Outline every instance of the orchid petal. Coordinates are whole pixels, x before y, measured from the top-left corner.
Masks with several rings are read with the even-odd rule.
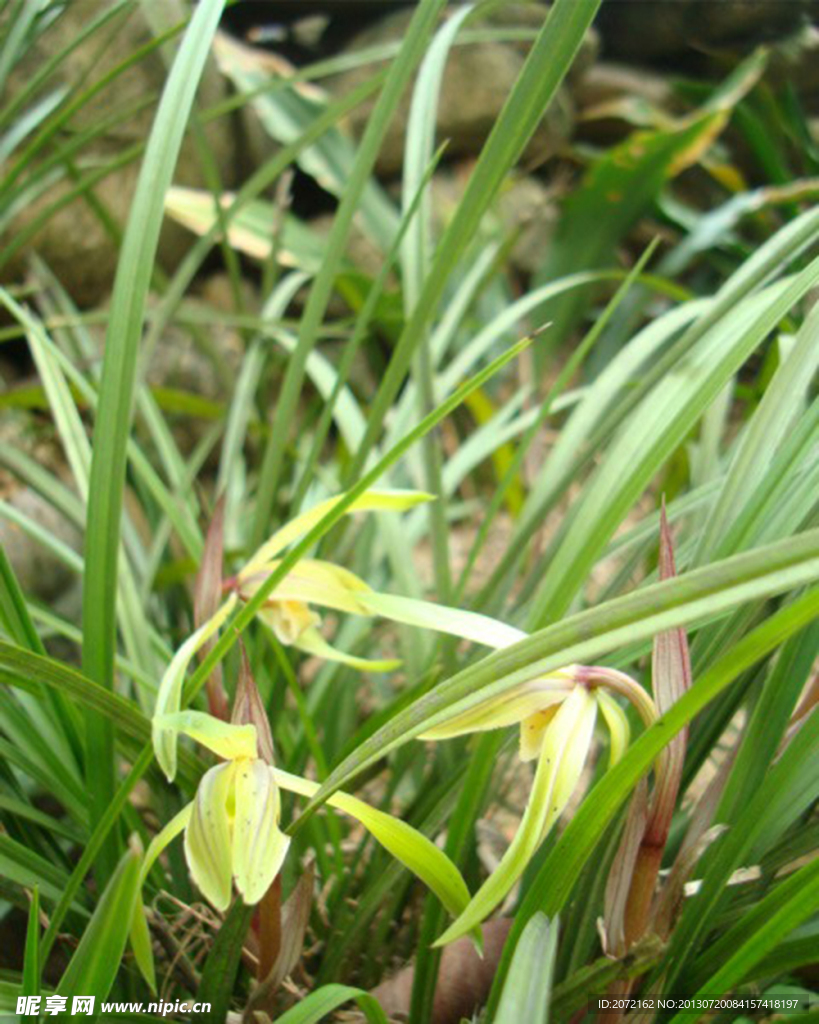
[[[520,725],[519,756],[523,762],[529,762],[538,757],[541,751],[545,729],[549,726],[558,710],[559,703],[564,699],[566,695],[561,695],[549,706],[537,711],[522,721]]]
[[[190,710],[162,716],[154,721],[161,728],[165,728],[187,735],[219,756],[227,760],[238,758],[254,758],[258,757],[256,729],[253,724],[234,724],[223,721],[203,712]]]
[[[527,633],[485,615],[405,597],[369,591],[358,595],[358,601],[373,614],[405,624],[445,633],[494,648],[506,647],[525,639]]]
[[[243,761],[236,765],[235,780],[235,813],[232,850],[232,871],[238,891],[242,894],[245,903],[251,905],[262,899],[280,870],[291,840],[279,829],[280,807],[279,792],[272,769],[258,758],[252,761]]]
[[[242,577],[253,573],[292,543],[315,527],[343,498],[343,494],[329,499],[296,517],[271,536],[254,554],[242,571]],[[403,511],[433,499],[432,495],[416,491],[388,490],[368,490],[353,502],[344,514],[360,511],[393,510]]]
[[[541,841],[562,813],[581,780],[582,774],[592,746],[597,713],[597,702],[593,694],[584,687],[578,687],[578,692],[583,695],[583,701],[571,726],[571,733],[567,743],[562,747],[563,752],[557,771],[551,809],[541,837]]]
[[[519,724],[532,715],[562,701],[576,685],[571,675],[571,670],[567,669],[523,683],[519,687],[485,701],[425,731],[417,739],[438,741],[477,731],[484,731]]]
[[[576,686],[564,700],[543,735],[543,742],[532,789],[523,818],[514,838],[497,868],[473,897],[468,907],[436,942],[436,946],[448,944],[475,928],[501,903],[520,877],[551,826],[558,818],[568,796],[570,778],[575,776],[578,753],[571,751],[576,735],[582,737],[588,730],[589,717],[593,731],[596,703],[585,687]],[[584,761],[587,750],[582,753]]]
[[[218,630],[230,614],[237,600],[232,594],[222,607],[184,642],[173,657],[161,681],[157,697],[152,725],[152,739],[157,759],[169,782],[174,780],[177,765],[176,746],[176,729],[158,724],[159,720],[180,710],[185,673],[190,662],[197,652]]]
[[[232,878],[231,821],[228,808],[234,794],[235,763],[231,761],[212,768],[202,777],[194,802],[190,821],[185,832],[185,855],[194,881],[208,901],[219,911],[225,911],[230,903]]]
[[[400,659],[366,659],[357,657],[338,650],[329,644],[316,629],[312,628],[304,631],[293,645],[305,653],[327,660],[344,664],[364,672],[388,672],[397,669],[401,664]]]
[[[597,688],[594,692],[610,734],[609,767],[613,767],[621,759],[629,744],[630,738],[630,728],[627,716],[618,703],[603,688]]]

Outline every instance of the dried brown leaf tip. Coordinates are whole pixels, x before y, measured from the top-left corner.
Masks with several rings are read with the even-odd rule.
[[[223,493],[217,501],[207,532],[200,567],[194,584],[194,621],[197,630],[215,615],[222,601],[222,581],[224,546],[225,497]],[[209,710],[212,715],[226,721],[229,716],[228,698],[224,687],[222,667],[218,665],[207,680],[207,693]],[[200,660],[205,657],[216,640],[209,640],[199,651]]]
[[[682,730],[669,744],[657,763],[654,790],[648,801],[644,783],[635,791],[621,842],[608,880],[603,931],[607,953],[623,957],[654,925],[658,906],[657,882],[682,779],[687,741],[687,730]],[[687,636],[683,628],[674,628],[655,636],[652,654],[652,677],[655,702],[659,715],[665,713],[691,686],[691,667]],[[663,500],[660,517],[659,578],[667,581],[676,575],[673,541]]]
[[[692,679],[690,657],[686,632],[680,627],[658,634],[654,641],[652,659],[652,675],[655,700],[660,716],[670,709],[690,687]],[[688,730],[683,728],[667,746],[664,768],[658,778],[647,827],[647,840],[664,848],[667,838],[683,772]],[[662,581],[677,576],[672,537],[663,500],[660,518],[659,575]]]
[[[252,724],[256,729],[258,756],[270,765],[274,765],[274,745],[268,717],[251,668],[244,644],[239,640],[241,655],[241,664],[238,678],[231,719],[234,724]]]

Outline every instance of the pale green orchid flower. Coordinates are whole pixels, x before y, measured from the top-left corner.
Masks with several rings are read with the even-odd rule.
[[[232,881],[247,903],[257,903],[278,873],[290,841],[278,828],[280,808],[279,787],[310,798],[319,790],[319,784],[272,767],[258,757],[255,726],[226,723],[204,712],[186,711],[169,716],[166,724],[228,760],[208,770],[202,777],[195,799],[174,818],[153,841],[147,853],[145,875],[161,850],[185,829],[185,853],[194,880],[208,900],[220,911],[229,905]],[[407,824],[339,790],[328,799],[329,804],[359,820],[383,846],[428,885],[452,914],[458,914],[468,903],[469,892],[454,864],[427,838]]]
[[[598,709],[610,733],[610,767],[620,759],[629,744],[629,725],[624,711],[603,686],[630,698],[647,724],[657,719],[652,699],[634,680],[613,670],[572,666],[526,682],[460,713],[419,735],[420,740],[442,740],[465,734],[516,725],[520,726],[520,754],[522,761],[538,760],[531,792],[520,826],[499,865],[471,900],[465,911],[442,935],[435,945],[446,945],[477,927],[507,896],[577,790],[592,745]]]
[[[186,735],[226,760],[204,772],[193,801],[175,816],[150,843],[143,862],[140,889],[161,852],[183,831],[185,856],[194,882],[208,901],[222,913],[229,907],[234,886],[244,902],[251,905],[260,901],[280,871],[291,841],[280,829],[280,789],[313,798],[320,785],[272,766],[258,756],[256,726],[226,723],[203,712],[187,711],[168,714],[156,723],[159,728]],[[457,867],[432,841],[406,823],[340,790],[327,799],[330,805],[358,820],[390,854],[402,863],[434,892],[454,918],[468,906],[470,893]],[[131,941],[140,969],[150,985],[155,988],[155,975],[143,904],[139,899],[131,930]]]
[[[279,829],[280,797],[274,769],[258,756],[256,726],[225,723],[202,712],[186,711],[167,716],[166,724],[180,733],[184,733],[226,760],[208,770],[202,777],[194,801],[184,810],[185,854],[194,882],[216,910],[225,911],[230,903],[233,882],[245,903],[255,904],[262,898],[281,868],[291,840]]]

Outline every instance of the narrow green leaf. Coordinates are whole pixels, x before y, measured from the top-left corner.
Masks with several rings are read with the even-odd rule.
[[[819,800],[819,763],[814,755],[819,743],[819,716],[811,715],[771,768],[732,826],[708,852],[704,858],[702,886],[695,899],[686,906],[671,938],[666,979],[671,986],[680,976],[697,949],[697,943],[704,938],[714,917],[726,903],[728,882],[733,872],[745,863],[753,863],[770,848],[774,840],[785,834],[795,820]]]
[[[762,693],[754,709],[721,801],[716,820],[730,822],[734,820],[759,788],[767,770],[775,759],[777,750],[801,694],[810,676],[819,645],[819,624],[813,623],[801,634],[788,641],[779,653],[776,663],[766,679]]]
[[[332,1012],[351,1000],[355,1000],[365,1016],[369,1024],[388,1024],[386,1016],[375,998],[360,989],[341,985],[333,984],[324,986],[311,993],[296,1005],[277,1018],[277,1024],[316,1024]]]
[[[537,913],[530,918],[518,944],[503,989],[494,1024],[521,1024],[524,1020],[528,1024],[547,1024],[549,1013],[559,926],[557,920],[551,921],[543,914]]]
[[[153,994],[157,993],[157,986],[156,973],[151,938],[142,897],[141,886],[137,900],[129,933],[129,939],[136,963],[146,983]]]
[[[801,923],[814,914],[819,906],[819,860],[814,860],[797,871],[780,889],[787,889],[787,899],[783,900],[783,893],[776,889],[755,908],[754,919],[757,926],[749,936],[747,928],[733,935],[738,947],[728,961],[705,981],[696,995],[721,995],[729,992],[744,979],[758,961]],[[686,1014],[677,1014],[672,1019],[672,1024],[681,1024],[692,1019]]]
[[[793,349],[777,371],[738,445],[719,495],[707,519],[698,549],[698,561],[703,562],[711,555],[730,526],[738,517],[757,486],[762,484],[777,450],[802,413],[804,400],[808,394],[819,363],[819,308],[815,305],[800,329]]]
[[[565,200],[561,217],[545,264],[536,280],[551,280],[564,274],[611,264],[617,245],[637,219],[657,198],[665,182],[696,162],[728,123],[733,104],[758,81],[765,65],[765,55],[758,52],[737,68],[731,80],[700,108],[684,118],[656,129],[637,131],[622,142],[606,150],[595,160],[583,181]],[[558,340],[563,340],[582,314],[576,297],[569,297],[551,306],[548,314],[554,318]]]
[[[734,924],[703,949],[690,974],[686,974],[686,987],[692,991],[700,991],[711,976],[725,967],[746,943],[755,945],[757,933],[766,928],[771,919],[794,901],[811,883],[814,873],[795,870],[782,881],[775,881],[766,895],[740,915]],[[744,977],[749,980],[758,964],[755,960],[748,963]],[[806,926],[815,932],[819,925],[816,921]],[[756,977],[766,976],[762,970]],[[794,929],[798,937],[800,931]]]
[[[326,247],[321,267],[312,286],[299,326],[298,344],[288,364],[275,409],[268,446],[263,456],[253,529],[253,540],[257,545],[267,532],[287,442],[296,411],[308,356],[316,344],[319,328],[326,312],[362,193],[369,179],[384,137],[412,73],[423,54],[434,25],[444,5],[444,0],[422,0],[416,9],[396,59],[391,64],[382,91],[369,119],[353,166],[348,175]]]
[[[35,885],[39,886],[41,898],[56,901],[66,885],[67,873],[64,868],[56,866],[43,856],[29,849],[24,845],[6,834],[0,833],[0,873],[5,881],[13,883],[18,886],[31,888]]]
[[[703,336],[672,373],[668,373],[630,417],[628,429],[621,430],[572,513],[571,521],[543,579],[539,581],[529,614],[530,628],[535,628],[566,613],[591,568],[627,512],[657,472],[738,369],[786,313],[819,279],[819,259],[815,259],[798,275],[774,285],[737,306],[725,320]]]
[[[577,478],[577,474],[611,438],[615,430],[632,415],[635,406],[684,360],[694,345],[723,318],[731,315],[739,303],[767,282],[780,276],[797,256],[815,243],[819,232],[819,211],[811,208],[782,228],[752,254],[724,284],[713,299],[687,302],[653,321],[620,350],[589,388],[583,400],[561,432],[557,442],[538,475],[506,553],[482,592],[481,607],[486,596],[494,592],[520,558],[527,542],[541,525],[546,514]],[[545,569],[539,559],[533,571],[534,582],[539,583]],[[667,344],[682,328],[682,333],[671,345]],[[580,450],[589,453],[578,460]]]
[[[109,690],[113,684],[116,637],[116,615],[111,596],[115,591],[128,436],[131,420],[138,351],[161,224],[165,191],[170,183],[199,80],[225,0],[204,0],[195,10],[166,83],[148,143],[127,226],[115,280],[102,373],[90,479],[83,603],[84,640],[82,664],[87,675]],[[109,725],[92,716],[88,718],[87,757],[90,768],[88,784],[92,826],[101,819],[114,794],[113,732]],[[102,880],[111,874],[116,856],[116,843],[108,841],[99,855]]]
[[[268,577],[253,596],[227,625],[219,640],[203,661],[191,680],[187,695],[189,701],[200,690],[208,676],[251,622],[274,589],[310,548],[340,520],[363,494],[424,435],[462,403],[468,395],[497,373],[502,367],[515,358],[532,342],[527,338],[514,345],[473,378],[467,381],[453,394],[403,438],[346,492],[323,517],[281,560],[278,566]]]
[[[76,949],[57,987],[57,993],[67,997],[70,1005],[73,995],[94,995],[98,1001],[106,998],[115,980],[125,948],[139,889],[141,856],[136,850],[129,849],[123,856],[103,893]]]
[[[363,768],[437,724],[527,680],[573,663],[593,664],[597,659],[625,644],[652,638],[657,632],[725,614],[744,601],[785,591],[816,579],[819,574],[819,529],[725,560],[668,581],[655,584],[557,622],[519,642],[490,655],[441,684],[392,719],[335,768],[304,813],[309,814],[331,791],[345,784]]]
[[[23,595],[16,577],[5,553],[4,549],[0,546],[0,625],[10,638],[20,645],[37,654],[45,654],[45,649],[32,621]]]
[[[48,928],[43,938],[40,951],[41,961],[45,963],[58,936],[66,915],[79,891],[103,843],[122,813],[134,787],[144,774],[153,759],[153,751],[150,744],[144,747],[128,775],[121,784],[111,803],[86,842],[85,848],[68,881],[63,888],[58,902],[51,915]],[[138,899],[142,898],[138,887]]]
[[[32,892],[26,937],[21,991],[21,995],[39,995],[41,971],[39,952],[40,948],[39,937],[40,926],[39,917],[39,887],[35,885]]]
[[[233,994],[245,939],[255,908],[237,899],[231,908],[221,926],[205,963],[197,996],[198,1001],[210,1003],[210,1011],[202,1017],[206,1024],[225,1024]]]
[[[432,265],[412,315],[396,347],[368,416],[367,431],[350,469],[348,480],[360,472],[377,440],[387,413],[395,400],[418,345],[424,337],[429,321],[436,313],[452,270],[464,254],[484,214],[509,170],[520,156],[568,70],[599,5],[600,0],[556,0],[527,57],[526,62],[486,142],[453,218],[437,247]]]

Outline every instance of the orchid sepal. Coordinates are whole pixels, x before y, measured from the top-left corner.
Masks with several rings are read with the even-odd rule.
[[[504,648],[527,638],[527,634],[521,630],[486,615],[396,595],[379,593],[369,590],[359,595],[358,600],[369,613],[400,623],[444,633],[497,649]]]
[[[157,696],[152,724],[152,740],[157,760],[170,783],[176,775],[177,759],[176,746],[177,732],[172,726],[159,724],[162,719],[180,711],[185,674],[191,660],[202,647],[219,629],[231,613],[238,599],[232,594],[221,608],[183,643],[174,655],[162,678]]]
[[[546,676],[527,681],[500,695],[493,697],[430,728],[420,735],[417,739],[435,741],[447,739],[477,731],[486,731],[524,723],[530,717],[552,705],[562,702],[575,686],[571,668]]]
[[[344,498],[343,494],[328,499],[299,515],[277,531],[256,551],[244,568],[243,572],[251,574],[313,528]],[[385,510],[404,511],[434,499],[434,495],[410,490],[385,490],[369,489],[358,497],[344,513],[348,515],[358,511],[380,511]]]
[[[228,760],[240,758],[254,759],[258,756],[257,735],[255,726],[251,724],[240,724],[222,721],[204,712],[188,710],[156,717],[155,720],[160,728],[166,728],[178,734],[184,734],[222,758]]]
[[[406,822],[371,806],[358,798],[338,790],[327,799],[327,804],[357,819],[384,848],[430,888],[453,917],[457,917],[468,906],[470,899],[469,890],[459,870],[446,854],[429,839]],[[320,790],[319,784],[276,768],[272,771],[280,788],[311,798]]]

